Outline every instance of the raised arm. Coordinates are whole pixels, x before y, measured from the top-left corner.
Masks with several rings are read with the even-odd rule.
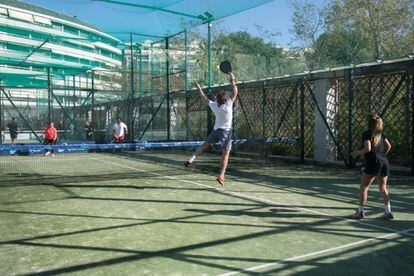
[[[230,81],[232,85],[232,88],[231,99],[233,103],[236,102],[238,93],[238,89],[236,84],[235,77],[233,73],[228,74],[230,75]]]
[[[204,93],[199,83],[195,83],[195,87],[196,87],[201,97],[202,97],[208,104],[210,101]]]

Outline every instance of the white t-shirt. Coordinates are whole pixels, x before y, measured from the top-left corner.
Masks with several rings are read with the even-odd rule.
[[[215,116],[215,121],[214,130],[220,129],[229,130],[232,128],[232,121],[233,113],[232,115],[233,107],[233,103],[232,101],[229,97],[224,104],[219,107],[217,103],[218,102],[209,101],[209,105]]]
[[[113,128],[115,131],[116,136],[120,137],[124,136],[125,132],[125,129],[127,129],[127,127],[125,123],[121,122],[122,123],[115,123],[114,128]]]

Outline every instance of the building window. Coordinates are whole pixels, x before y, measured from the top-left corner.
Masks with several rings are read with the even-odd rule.
[[[44,24],[45,25],[50,25],[48,26],[52,25],[51,20],[47,18],[34,15],[34,21],[38,23]]]
[[[33,16],[32,14],[22,12],[10,9],[9,10],[9,15],[10,17],[26,21],[32,22],[34,21]]]

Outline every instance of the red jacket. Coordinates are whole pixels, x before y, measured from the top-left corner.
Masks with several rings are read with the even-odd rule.
[[[50,140],[56,140],[57,138],[57,132],[56,128],[52,127],[49,127],[45,129],[45,139]]]

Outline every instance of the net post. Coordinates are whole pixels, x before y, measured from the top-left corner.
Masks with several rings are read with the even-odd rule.
[[[353,69],[349,70],[348,70],[347,74],[348,88],[349,93],[348,106],[348,153],[349,163],[348,163],[350,168],[354,167],[354,161],[352,157],[353,146],[354,122],[354,115],[353,117],[354,109],[354,90],[353,73]]]
[[[305,88],[303,80],[300,85],[300,142],[299,140],[300,146],[300,163],[304,164],[305,158],[304,160],[305,154],[305,141],[304,143],[305,135],[304,129],[305,125],[305,99]]]
[[[169,37],[167,37],[165,38],[166,58],[166,87],[167,113],[167,141],[170,141],[171,137],[171,130],[170,126],[171,122],[170,113],[170,80],[169,78],[170,74],[169,69],[170,71],[169,56]]]
[[[48,123],[47,121],[48,125],[51,121],[51,76],[50,67],[47,67],[47,75],[48,91]]]

